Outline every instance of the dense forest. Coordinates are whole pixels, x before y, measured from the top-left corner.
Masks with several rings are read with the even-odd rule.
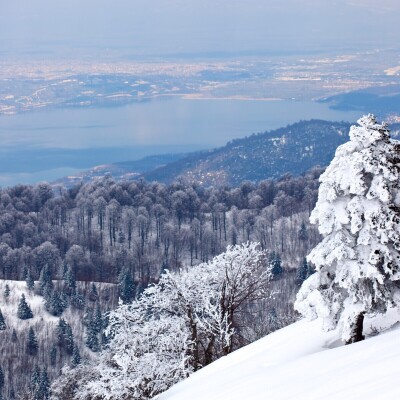
[[[316,201],[320,169],[316,168],[300,177],[285,176],[278,180],[268,179],[256,185],[247,181],[236,187],[207,188],[197,185],[148,183],[144,181],[118,183],[108,178],[68,190],[60,190],[55,194],[50,185],[43,183],[34,187],[21,185],[0,190],[0,279],[25,280],[28,273],[34,280],[38,280],[45,265],[52,279],[61,279],[69,268],[77,281],[92,281],[117,283],[123,274],[130,274],[135,283],[147,286],[149,282],[155,281],[163,269],[176,271],[184,266],[206,261],[225,250],[227,245],[251,241],[259,241],[263,249],[268,249],[280,255],[285,266],[293,269],[319,237],[308,223],[308,216]]]
[[[16,186],[0,190],[0,273],[5,329],[0,331],[2,342],[4,391],[11,399],[18,393],[34,393],[58,376],[62,367],[95,358],[105,340],[102,332],[107,323],[106,312],[116,307],[119,298],[125,303],[132,301],[150,284],[156,283],[164,269],[176,273],[209,261],[226,250],[227,246],[258,241],[261,250],[266,250],[274,279],[270,282],[267,297],[244,308],[241,317],[243,335],[235,346],[239,347],[291,322],[296,318],[293,303],[299,285],[311,272],[303,257],[320,240],[316,229],[309,225],[308,218],[315,203],[322,169],[315,168],[304,175],[297,177],[286,175],[280,179],[269,179],[256,184],[247,181],[236,187],[221,187],[209,188],[199,185],[189,185],[179,181],[169,185],[141,180],[136,182],[116,182],[108,177],[70,189],[56,189],[45,183],[34,186]],[[38,383],[32,386],[32,379],[36,379]],[[26,306],[31,307],[32,318]],[[24,305],[22,295],[27,297]]]

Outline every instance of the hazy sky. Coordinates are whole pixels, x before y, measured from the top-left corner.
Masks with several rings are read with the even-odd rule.
[[[400,36],[400,1],[396,0],[69,0],[65,1],[51,0],[0,0],[0,53],[17,54],[43,51],[57,54],[80,55],[82,51],[92,55],[106,54],[111,51],[126,55],[145,55],[192,53],[229,52],[314,51],[347,48],[364,48],[381,46],[396,47]]]

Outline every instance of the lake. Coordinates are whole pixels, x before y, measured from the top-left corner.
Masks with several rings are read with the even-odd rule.
[[[8,116],[0,116],[0,185],[4,186],[19,183],[31,183],[43,180],[49,180],[100,164],[137,159],[151,154],[190,151],[224,145],[229,140],[280,127],[302,120],[315,119],[354,121],[360,116],[359,112],[331,110],[328,104],[309,102],[216,99],[194,100],[172,97],[115,107],[97,108],[84,108],[43,110]]]

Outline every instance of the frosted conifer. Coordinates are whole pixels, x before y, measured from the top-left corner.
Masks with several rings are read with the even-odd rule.
[[[5,382],[4,374],[1,365],[0,367],[0,392],[3,389]]]
[[[0,330],[4,330],[6,329],[6,325],[5,320],[1,311],[1,308],[0,310]]]
[[[79,349],[75,344],[74,346],[71,360],[71,364],[73,368],[77,367],[81,362],[81,358],[80,354]]]
[[[17,314],[18,318],[23,320],[33,318],[33,314],[32,311],[27,303],[25,299],[25,295],[23,294],[22,293],[21,298],[18,307],[18,309]]]
[[[370,314],[383,313],[394,304],[394,295],[400,288],[400,162],[400,142],[390,138],[387,125],[378,123],[373,115],[367,115],[358,120],[359,126],[352,126],[350,130],[350,141],[339,147],[332,162],[321,176],[318,200],[310,218],[311,223],[316,224],[324,238],[311,252],[306,258],[316,266],[316,273],[305,281],[298,294],[295,306],[302,314],[312,319],[321,317],[325,329],[330,330],[339,326],[344,341],[350,343],[364,339],[362,333],[364,316]]]
[[[36,355],[38,351],[38,342],[36,336],[32,327],[30,327],[29,330],[28,335],[28,339],[26,345],[26,350],[29,355]]]
[[[9,297],[10,293],[10,288],[8,284],[6,284],[5,287],[4,293],[4,297],[6,300],[7,301]]]
[[[46,367],[45,367],[42,372],[40,378],[39,386],[36,394],[37,398],[45,400],[48,400],[50,396],[50,382],[48,376]]]

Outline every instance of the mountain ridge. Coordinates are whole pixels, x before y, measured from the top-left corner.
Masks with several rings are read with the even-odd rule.
[[[110,174],[115,180],[136,180],[143,178],[148,181],[158,181],[164,183],[170,183],[179,180],[189,184],[194,183],[208,186],[215,185],[226,185],[235,186],[246,180],[257,182],[269,178],[278,178],[286,174],[300,175],[317,165],[324,167],[330,162],[334,155],[336,148],[348,140],[348,132],[351,124],[347,122],[335,122],[315,119],[307,121],[301,121],[285,127],[248,136],[230,141],[224,146],[213,149],[186,153],[150,156],[136,161],[122,162],[95,167],[74,177],[62,178],[54,183],[69,186],[82,182],[87,182]],[[393,136],[398,137],[400,130],[400,124],[392,124]]]

